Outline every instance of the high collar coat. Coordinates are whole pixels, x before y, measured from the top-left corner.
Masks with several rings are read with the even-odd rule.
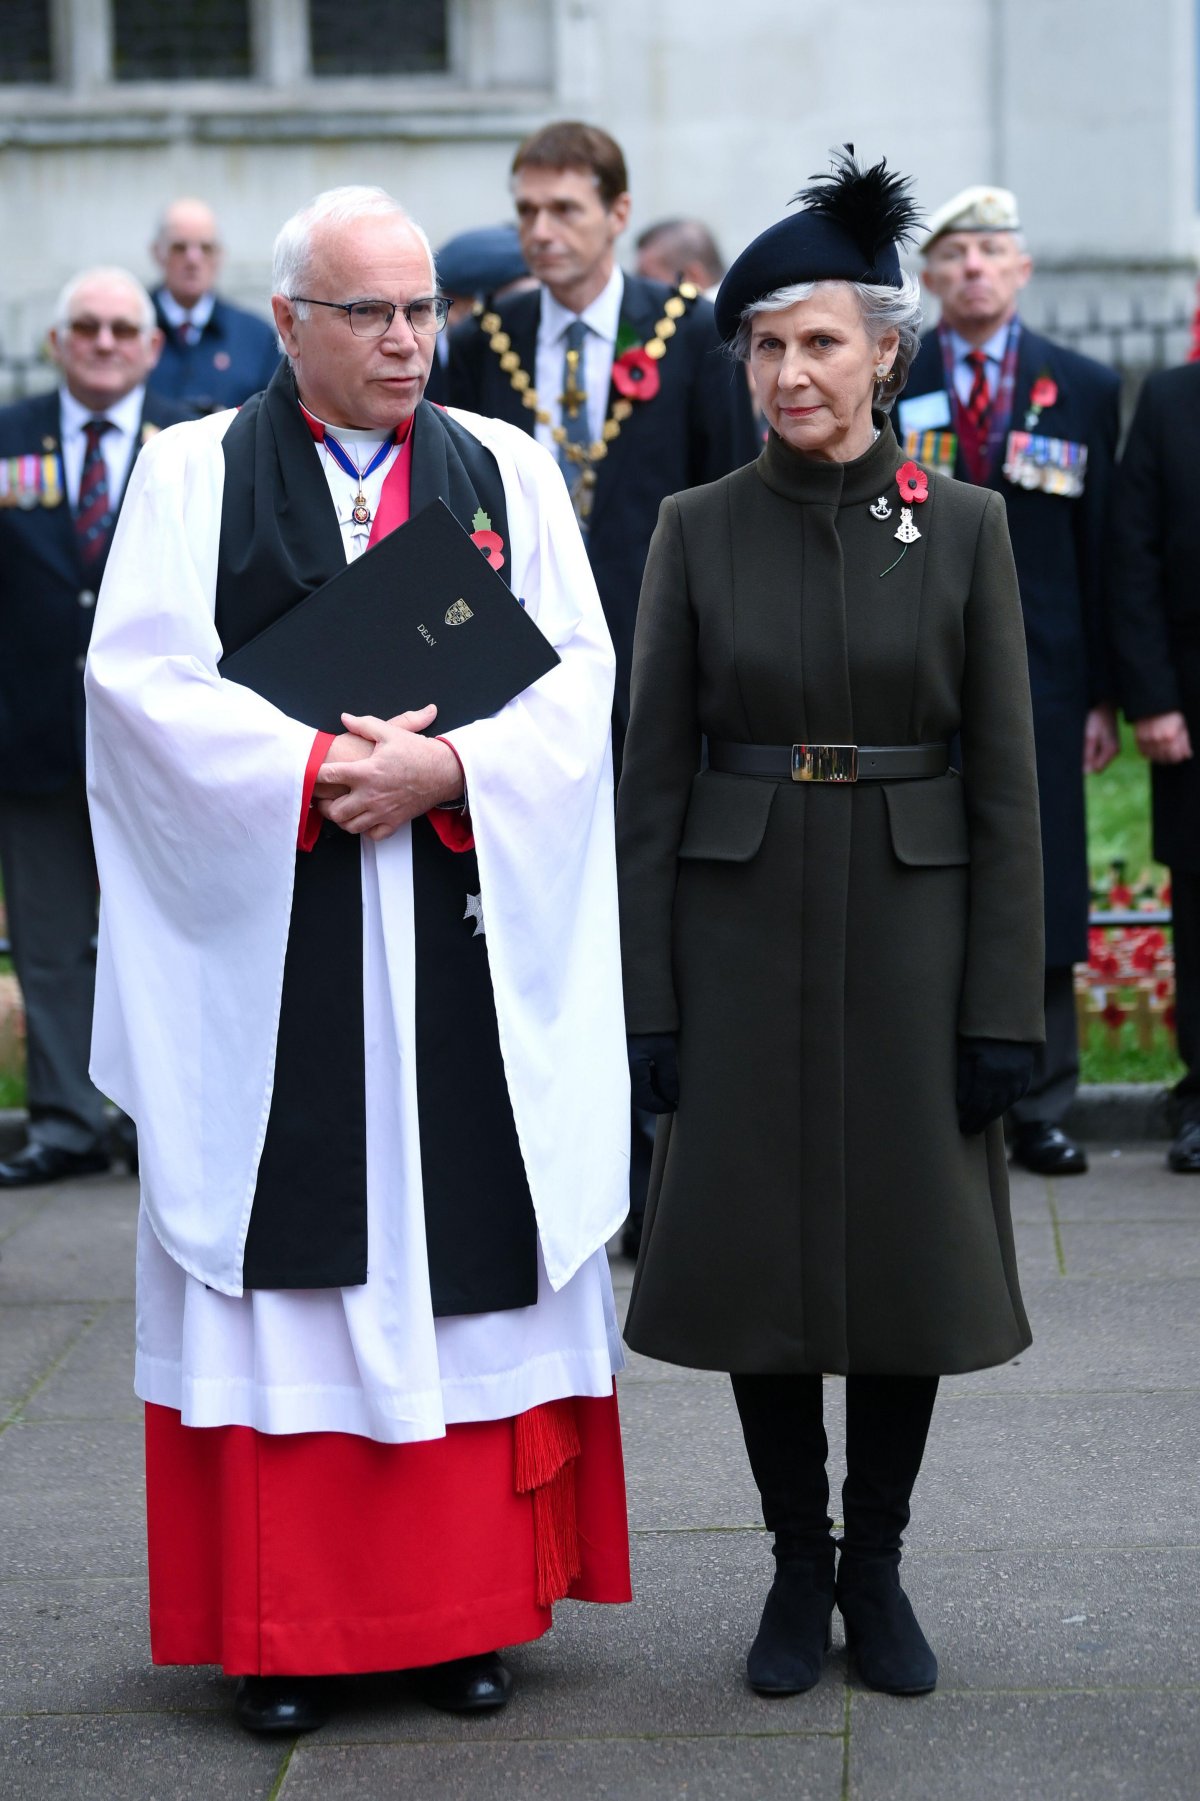
[[[1030,1342],[1013,1253],[1002,1128],[964,1138],[954,1110],[958,1034],[1026,1041],[1041,1038],[1042,902],[1033,734],[1019,600],[1001,498],[937,476],[914,514],[921,536],[900,554],[896,440],[884,431],[866,455],[846,465],[812,463],[772,437],[757,464],[665,502],[648,561],[638,621],[625,771],[618,802],[618,847],[628,1030],[679,1033],[680,1107],[661,1122],[626,1337],[636,1349],[678,1364],[743,1371],[943,1373],[1001,1363]],[[702,770],[701,740],[891,745],[948,741],[960,734],[964,774],[896,783],[800,784]],[[884,495],[889,518],[870,510]]]

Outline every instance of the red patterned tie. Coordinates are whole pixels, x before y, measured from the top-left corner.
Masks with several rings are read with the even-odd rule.
[[[80,557],[85,566],[94,565],[103,555],[107,547],[115,516],[111,501],[107,470],[101,446],[103,434],[113,428],[111,420],[91,418],[84,426],[86,446],[75,518],[75,527]]]
[[[971,367],[973,374],[972,384],[966,407],[968,416],[977,429],[982,430],[986,423],[992,401],[992,395],[988,379],[987,368],[988,360],[986,352],[980,349],[975,349],[968,352],[965,360]]]

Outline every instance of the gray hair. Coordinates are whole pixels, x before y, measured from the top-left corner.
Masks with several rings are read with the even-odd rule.
[[[428,257],[433,287],[437,285],[435,259],[426,233],[395,199],[382,188],[373,186],[343,186],[325,191],[287,220],[276,237],[273,254],[272,292],[294,301],[309,283],[315,228],[322,223],[345,225],[367,217],[400,219],[409,226]],[[302,301],[292,308],[298,318],[307,318],[309,309]]]
[[[876,402],[883,411],[889,410],[898,392],[902,389],[919,347],[922,314],[920,285],[912,274],[903,272],[900,286],[847,282],[855,294],[865,330],[873,340],[894,329],[899,333],[899,346],[890,373]],[[784,311],[812,297],[818,287],[832,283],[806,282],[782,287],[745,307],[729,351],[737,360],[748,361],[753,320],[758,314]]]
[[[52,325],[57,330],[63,330],[69,325],[71,308],[77,293],[81,288],[95,280],[118,281],[129,288],[136,298],[141,316],[141,329],[147,333],[155,329],[157,321],[154,305],[148,292],[136,276],[122,266],[98,265],[79,271],[68,280],[59,293],[52,316]]]

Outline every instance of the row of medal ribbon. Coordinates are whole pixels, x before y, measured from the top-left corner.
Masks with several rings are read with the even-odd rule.
[[[1027,490],[1040,490],[1053,495],[1076,498],[1083,494],[1088,451],[1085,444],[1014,430],[1008,434],[1002,472],[1010,482]],[[917,462],[941,471],[953,471],[957,453],[957,437],[952,431],[928,429],[905,432],[903,442],[906,455]]]
[[[0,507],[18,507],[28,510],[37,506],[54,507],[64,499],[60,461],[57,454],[31,454],[0,459]]]

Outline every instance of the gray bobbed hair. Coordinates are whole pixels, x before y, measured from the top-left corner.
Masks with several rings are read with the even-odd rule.
[[[787,310],[812,296],[821,285],[850,285],[858,301],[864,329],[873,340],[894,329],[899,332],[899,346],[889,377],[877,394],[876,403],[884,412],[890,409],[897,394],[902,390],[919,346],[922,314],[920,286],[915,277],[905,271],[899,287],[852,282],[846,284],[804,282],[777,289],[743,310],[738,330],[729,347],[731,355],[742,362],[749,359],[752,323],[756,315]]]
[[[408,225],[426,253],[430,265],[431,293],[437,290],[436,265],[427,234],[392,196],[378,186],[343,186],[323,192],[284,223],[275,240],[273,256],[272,293],[292,299],[308,288],[315,229],[322,224],[346,225],[367,217],[396,218]],[[306,318],[309,310],[302,301],[293,307],[297,317]],[[390,296],[345,296],[344,298],[390,298]]]

